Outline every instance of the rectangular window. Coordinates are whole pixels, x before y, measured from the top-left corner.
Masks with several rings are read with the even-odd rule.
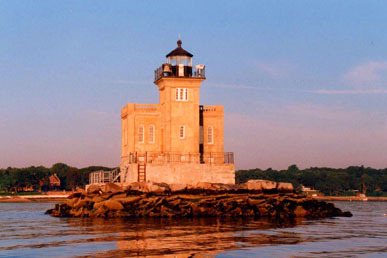
[[[149,143],[152,143],[153,144],[155,140],[155,127],[154,125],[150,125],[149,128],[149,136],[148,134]]]
[[[180,139],[184,139],[185,137],[185,126],[181,125],[179,129],[179,133]]]
[[[176,88],[175,97],[176,97],[176,101],[188,101],[188,89],[186,88]]]
[[[207,134],[208,140],[208,144],[213,144],[213,127],[208,127],[208,136]]]
[[[184,88],[180,88],[180,92],[179,96],[180,100],[184,100]]]
[[[138,132],[138,142],[140,143],[144,143],[144,125],[139,125]]]

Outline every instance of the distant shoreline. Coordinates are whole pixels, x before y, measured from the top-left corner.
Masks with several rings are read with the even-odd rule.
[[[68,197],[67,193],[66,195],[34,195],[14,196],[0,196],[0,203],[10,203],[8,202],[16,203],[20,203],[39,202],[58,202],[63,201]]]
[[[324,201],[364,201],[361,197],[355,196],[314,196],[313,199]],[[367,201],[387,201],[387,197],[382,197],[366,196]]]
[[[0,196],[0,203],[19,203],[40,202],[60,202],[65,200],[68,196],[67,194],[65,195],[35,195],[13,196]],[[311,198],[322,201],[362,201],[361,197],[355,196],[315,196]],[[387,197],[377,197],[367,196],[367,201],[387,201]]]

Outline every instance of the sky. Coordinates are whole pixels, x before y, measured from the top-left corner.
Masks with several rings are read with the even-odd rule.
[[[36,1],[0,0],[0,168],[43,165],[49,167],[58,162],[80,167],[93,165],[118,166],[120,161],[121,107],[129,103],[158,103],[158,89],[153,83],[154,70],[165,62],[165,55],[175,48],[179,33],[183,43],[182,47],[194,54],[194,64],[206,64],[206,78],[201,87],[200,103],[206,105],[224,105],[224,150],[234,152],[236,169],[262,168],[284,169],[295,163],[301,168],[314,167],[342,167],[361,165],[379,168],[387,168],[387,1],[381,1],[184,1]]]

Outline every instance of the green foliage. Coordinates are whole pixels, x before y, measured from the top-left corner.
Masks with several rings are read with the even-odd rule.
[[[320,168],[312,167],[307,169],[301,170],[295,165],[290,165],[287,170],[281,170],[279,171],[271,169],[263,170],[257,168],[249,170],[240,170],[236,172],[236,183],[243,183],[253,179],[259,179],[270,180],[280,182],[289,182],[293,183],[295,187],[302,185],[318,190],[327,195],[351,195],[355,189],[360,193],[365,192],[371,196],[387,196],[387,169],[382,169],[364,168],[363,166],[357,167],[352,166],[344,169]]]
[[[253,179],[262,179],[280,182],[291,182],[296,188],[302,185],[307,186],[320,191],[327,195],[350,195],[355,190],[366,193],[371,196],[387,196],[387,169],[378,169],[359,167],[350,167],[343,169],[321,168],[312,167],[307,169],[301,170],[295,165],[290,165],[287,170],[282,170],[278,171],[270,168],[266,170],[262,170],[258,168],[249,170],[241,170],[236,172],[236,183],[243,183]],[[0,169],[0,192],[13,192],[17,193],[25,187],[32,187],[34,191],[49,190],[49,177],[55,173],[61,181],[61,185],[57,190],[72,190],[78,187],[84,187],[88,182],[90,172],[101,170],[112,170],[112,168],[97,166],[92,166],[79,169],[63,163],[57,163],[50,168],[46,168],[42,166],[37,167],[17,168],[9,167],[5,169]]]
[[[84,187],[88,182],[90,172],[101,170],[111,170],[113,169],[101,166],[93,166],[79,169],[74,167],[71,167],[63,163],[56,163],[50,169],[42,166],[36,167],[33,166],[25,168],[14,168],[10,167],[6,169],[0,169],[0,192],[4,192],[6,193],[13,192],[17,193],[25,188],[31,188],[35,191],[50,190],[49,181],[49,176],[56,174],[61,182],[61,186],[56,188],[58,190],[73,190],[78,187]]]

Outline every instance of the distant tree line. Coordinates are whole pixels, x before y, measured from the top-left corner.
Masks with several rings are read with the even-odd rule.
[[[261,179],[270,180],[278,182],[291,182],[296,187],[300,187],[302,185],[318,190],[326,195],[352,195],[357,191],[360,193],[365,193],[370,196],[387,196],[387,169],[380,169],[366,168],[362,166],[352,166],[344,169],[322,168],[313,167],[307,169],[301,170],[295,165],[290,165],[287,170],[274,170],[270,168],[266,170],[257,169],[243,170],[236,171],[236,183],[243,183],[253,179]]]
[[[79,187],[83,187],[88,184],[90,172],[101,170],[113,170],[111,168],[100,166],[93,166],[82,168],[71,167],[63,163],[58,163],[49,168],[39,166],[37,167],[33,166],[25,168],[15,168],[9,167],[5,169],[0,169],[0,192],[19,192],[26,188],[31,188],[35,191],[45,191],[50,190],[49,177],[55,173],[62,183],[59,187],[55,187],[55,190],[73,190]]]
[[[253,179],[261,179],[270,180],[278,182],[291,182],[297,189],[302,185],[318,190],[327,195],[349,195],[354,194],[354,190],[361,193],[365,192],[368,196],[387,196],[387,169],[377,169],[353,166],[344,169],[322,168],[313,167],[307,169],[301,170],[295,165],[290,165],[287,170],[274,170],[270,168],[265,170],[258,169],[240,170],[236,172],[236,183],[243,183]],[[0,192],[19,192],[28,187],[32,188],[35,191],[45,191],[50,190],[49,179],[50,176],[56,174],[62,183],[56,190],[73,190],[79,187],[84,187],[89,182],[89,174],[94,171],[103,170],[112,170],[113,168],[98,166],[93,166],[82,168],[71,167],[63,163],[58,163],[49,168],[39,166],[37,167],[33,166],[25,168],[12,168],[0,169]]]

